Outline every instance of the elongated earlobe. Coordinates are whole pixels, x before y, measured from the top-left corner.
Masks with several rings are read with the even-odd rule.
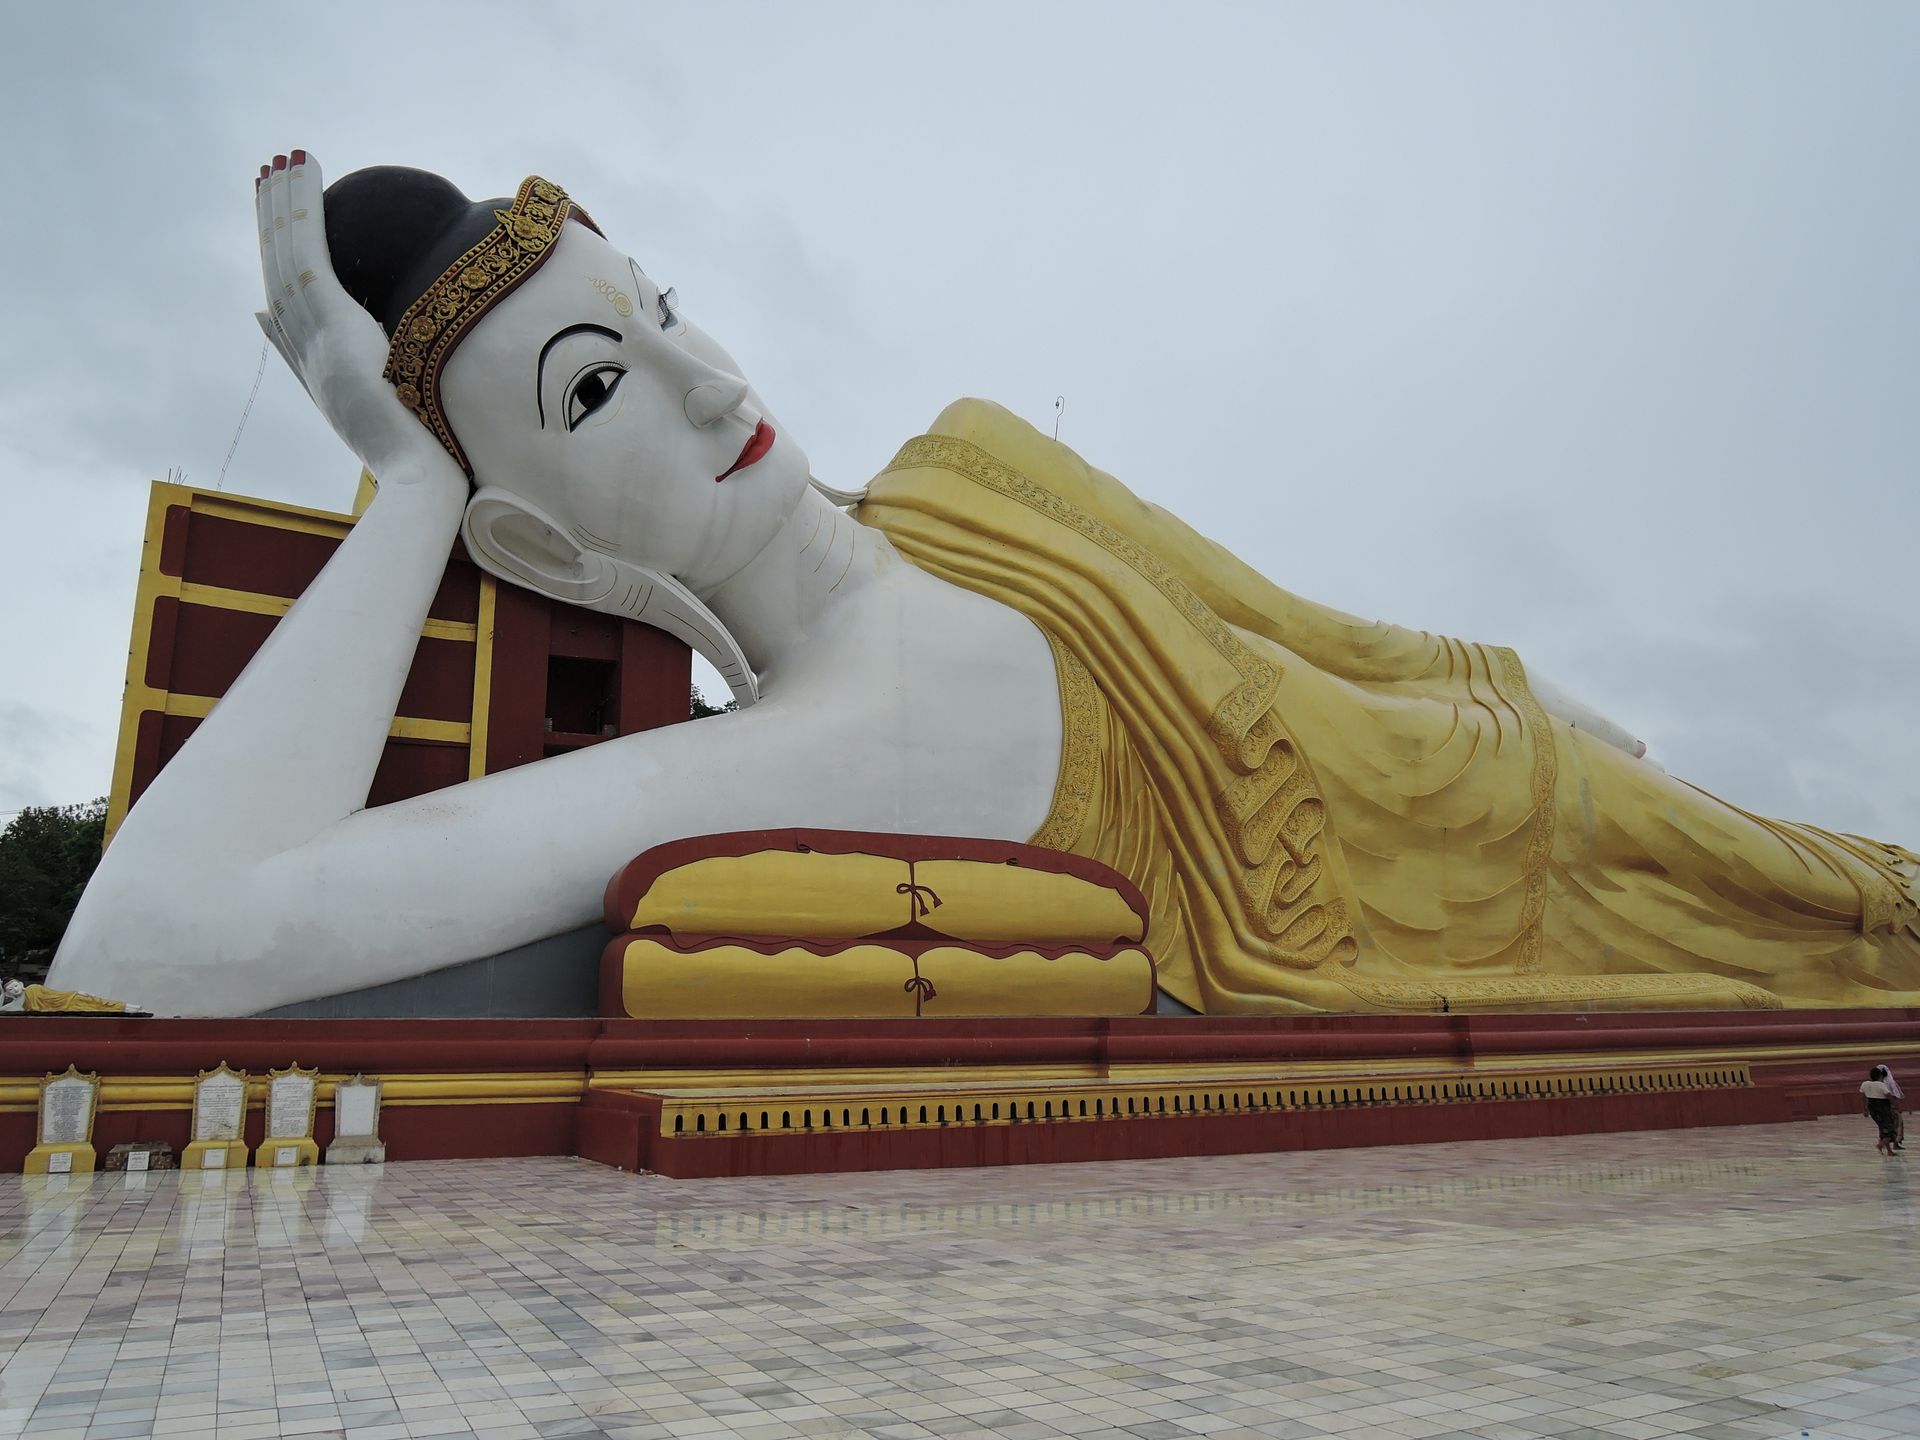
[[[809,475],[809,485],[836,506],[848,507],[858,504],[866,498],[867,486],[855,491],[844,490],[827,484]]]
[[[487,573],[553,599],[645,623],[675,636],[706,658],[722,676],[742,709],[758,701],[758,680],[741,647],[717,616],[674,576],[588,549],[576,542],[562,526],[514,494],[496,487],[484,487],[472,496],[462,521],[462,536],[471,557]]]

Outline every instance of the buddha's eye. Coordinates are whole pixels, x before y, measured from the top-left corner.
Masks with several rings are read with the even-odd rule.
[[[577,378],[569,389],[565,404],[566,424],[569,431],[576,429],[583,421],[604,406],[617,388],[626,370],[617,364],[601,364],[588,369]]]
[[[677,291],[670,287],[659,294],[658,300],[658,312],[661,330],[671,329],[678,321],[678,302]]]

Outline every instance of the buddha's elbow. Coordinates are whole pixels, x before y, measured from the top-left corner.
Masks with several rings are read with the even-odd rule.
[[[132,1007],[150,1009],[138,963],[140,950],[137,924],[129,919],[132,909],[116,903],[111,886],[102,885],[97,878],[85,890],[65,930],[48,973],[48,986],[124,1001]]]
[[[224,989],[232,968],[221,963],[245,927],[244,885],[209,884],[209,877],[182,875],[163,865],[124,863],[133,857],[115,856],[112,846],[79,900],[47,976],[50,987],[101,996],[158,1014],[233,1013],[226,1001],[213,999],[216,988]]]

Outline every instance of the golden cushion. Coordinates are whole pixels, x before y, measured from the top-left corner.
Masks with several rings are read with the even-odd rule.
[[[748,936],[819,940],[850,940],[905,932],[987,945],[1082,946],[1140,942],[1145,932],[1146,906],[1137,889],[1116,871],[1080,857],[1010,842],[818,831],[768,831],[704,837],[657,847],[624,867],[608,886],[606,923],[612,931],[657,930],[673,936]]]
[[[605,955],[610,990],[618,994],[621,1012],[637,1019],[1077,1017],[1146,1014],[1155,1003],[1154,966],[1144,950],[1128,946],[1104,955],[1071,948],[998,947],[990,951],[943,943],[860,941],[830,946],[720,941],[681,946],[659,936],[629,934],[613,940]]]

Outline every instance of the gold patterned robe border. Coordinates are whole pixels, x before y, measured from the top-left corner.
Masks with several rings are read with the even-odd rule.
[[[1088,671],[1052,631],[1042,629],[1054,656],[1060,693],[1063,733],[1062,761],[1048,815],[1027,843],[1044,848],[1067,852],[1080,833],[1097,782],[1100,742],[1101,710],[1095,684]]]
[[[1491,647],[1506,683],[1504,691],[1522,712],[1527,733],[1534,737],[1529,792],[1532,814],[1523,869],[1526,889],[1514,969],[1523,975],[1539,971],[1544,947],[1544,928],[1548,883],[1547,869],[1554,834],[1557,752],[1552,725],[1526,680],[1524,666],[1516,652],[1507,647]]]
[[[523,181],[510,208],[494,212],[499,225],[451,264],[402,317],[393,335],[383,377],[394,383],[399,399],[425,423],[471,479],[473,469],[446,419],[439,393],[439,375],[457,343],[491,308],[534,273],[547,260],[569,217],[600,233],[589,217],[558,187],[535,175]]]

